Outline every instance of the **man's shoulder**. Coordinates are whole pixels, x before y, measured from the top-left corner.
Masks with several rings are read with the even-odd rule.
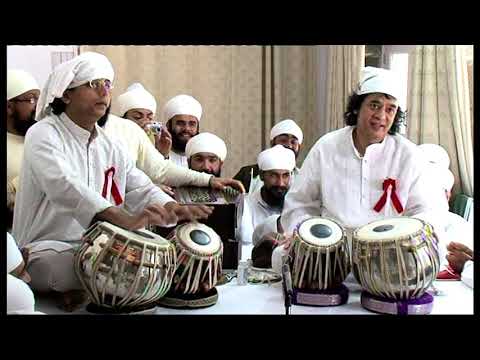
[[[137,124],[132,121],[128,119],[122,118],[113,114],[109,114],[108,119],[105,126],[105,130],[109,133],[110,132],[114,133],[121,130],[129,132],[134,135],[139,134],[139,131],[143,131]]]
[[[33,140],[40,140],[45,137],[53,134],[57,134],[61,131],[60,129],[59,118],[55,115],[50,115],[37,122],[29,128],[25,136],[25,144],[29,143]]]
[[[328,147],[337,146],[341,142],[346,141],[350,133],[351,135],[352,128],[350,125],[345,127],[329,132],[319,138],[312,148],[324,148]]]
[[[423,156],[417,145],[408,139],[404,136],[399,134],[389,135],[390,142],[395,146],[396,151],[401,153],[402,155],[407,157],[418,158],[418,159],[423,158]]]

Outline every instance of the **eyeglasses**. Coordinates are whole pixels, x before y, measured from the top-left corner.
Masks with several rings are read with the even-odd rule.
[[[109,92],[114,88],[114,87],[110,80],[106,79],[94,79],[96,80],[91,80],[86,84],[90,87],[96,90],[102,89],[103,88]]]
[[[32,105],[37,103],[38,102],[38,98],[34,97],[30,97],[32,98],[22,99],[12,99],[9,101],[18,102],[26,102],[32,104]]]

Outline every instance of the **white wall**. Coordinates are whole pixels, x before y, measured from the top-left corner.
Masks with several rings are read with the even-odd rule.
[[[16,46],[7,46],[7,68],[15,68],[24,70],[32,74],[38,82],[40,87],[43,87],[52,69],[52,52],[68,52],[74,55],[78,55],[78,46]]]

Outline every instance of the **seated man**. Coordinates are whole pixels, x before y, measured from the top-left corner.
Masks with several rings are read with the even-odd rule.
[[[243,205],[243,213],[238,235],[243,245],[251,245],[253,235],[255,228],[271,215],[280,215],[283,208],[284,199],[290,186],[291,173],[295,166],[295,157],[293,152],[280,145],[276,145],[273,147],[265,150],[258,155],[258,164],[260,171],[260,177],[263,182],[263,186],[246,196]]]
[[[227,149],[224,141],[216,135],[206,132],[204,132],[190,139],[186,146],[185,153],[188,160],[188,165],[190,169],[205,173],[219,177],[221,176],[221,170],[227,154]]]
[[[25,135],[27,131],[35,122],[35,110],[40,91],[39,86],[32,75],[22,70],[9,69],[7,72],[7,114],[6,118],[7,136],[7,181],[11,181],[14,187],[18,187],[18,177],[20,173],[23,155]]]
[[[196,99],[188,95],[177,95],[168,101],[164,108],[164,115],[168,132],[171,134],[171,150],[166,158],[170,158],[171,161],[180,166],[188,167],[187,158],[185,154],[185,148],[188,141],[199,133],[199,123],[202,113],[202,106]]]
[[[277,145],[281,145],[292,150],[295,154],[295,158],[298,158],[299,153],[303,139],[303,133],[299,126],[291,119],[287,119],[279,122],[271,129],[270,133],[271,147]],[[257,164],[242,167],[233,178],[242,182],[247,192],[252,192],[259,188],[263,185],[262,181],[259,177],[259,169]],[[294,176],[298,173],[298,169],[296,166],[292,174]]]
[[[87,52],[57,66],[50,75],[41,94],[37,109],[37,122],[26,134],[24,156],[14,214],[13,235],[20,247],[28,249],[30,253],[27,269],[32,279],[31,285],[34,290],[42,292],[52,292],[60,299],[60,306],[66,310],[71,311],[85,300],[85,293],[74,270],[74,254],[86,229],[96,221],[106,221],[129,230],[135,230],[154,223],[161,226],[172,225],[179,220],[192,218],[191,214],[183,213],[175,201],[154,185],[144,173],[136,168],[125,147],[118,142],[111,140],[96,123],[105,114],[111,99],[111,91],[114,73],[111,63],[101,54]],[[203,207],[201,217],[206,218],[211,212],[211,208]]]
[[[253,233],[252,238],[253,247],[252,252],[252,261],[254,267],[265,268],[272,268],[271,260],[273,251],[284,239],[284,232],[281,225],[280,216],[275,214],[268,217],[261,223],[257,225]]]

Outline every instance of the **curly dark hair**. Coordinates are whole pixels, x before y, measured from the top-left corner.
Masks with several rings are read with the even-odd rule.
[[[369,94],[358,95],[354,92],[348,99],[347,109],[343,116],[347,126],[348,125],[352,126],[357,124],[358,113],[362,104],[365,99]],[[398,107],[397,113],[396,114],[392,125],[388,132],[389,134],[394,135],[399,132],[401,124],[406,124],[406,116],[407,112]],[[393,97],[386,94],[382,94],[388,99],[392,99]]]
[[[54,98],[54,99],[50,104],[53,114],[58,115],[59,115],[64,112],[66,108],[66,104],[63,102],[61,98]],[[108,106],[106,110],[104,115],[97,121],[97,123],[100,127],[104,126],[108,118],[108,116],[110,112],[111,106]]]

